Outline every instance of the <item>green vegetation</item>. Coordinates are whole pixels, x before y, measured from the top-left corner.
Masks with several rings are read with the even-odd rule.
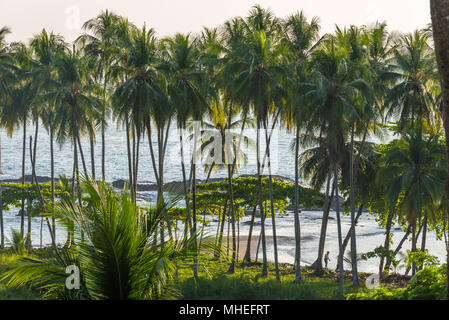
[[[10,136],[23,129],[22,162],[22,180],[20,185],[0,184],[0,249],[5,247],[3,212],[13,206],[20,207],[20,229],[14,232],[12,251],[24,255],[1,276],[10,285],[39,287],[45,296],[64,299],[158,299],[170,294],[168,287],[185,261],[190,261],[194,281],[207,288],[201,267],[203,248],[216,258],[229,258],[226,278],[216,280],[220,287],[248,285],[263,298],[270,289],[282,297],[339,298],[361,286],[358,258],[380,257],[379,272],[381,281],[399,265],[403,243],[411,236],[412,248],[403,260],[407,265],[406,274],[416,275],[424,267],[438,264],[426,251],[428,231],[435,231],[440,241],[448,237],[448,193],[444,191],[448,176],[448,125],[442,109],[444,90],[440,85],[431,27],[406,34],[389,33],[385,22],[362,26],[337,27],[332,34],[321,35],[318,17],[308,19],[302,11],[280,19],[271,11],[256,5],[243,17],[232,18],[216,28],[204,28],[199,34],[179,34],[158,40],[154,29],[144,26],[140,28],[124,17],[106,10],[84,23],[82,34],[71,45],[55,33],[43,30],[28,43],[4,41],[9,28],[0,28],[0,125]],[[323,208],[319,244],[313,268],[316,276],[325,273],[322,265],[330,209],[335,207],[338,236],[338,290],[314,289],[315,280],[301,268],[301,225],[300,206]],[[104,128],[112,122],[125,128],[128,182],[124,190],[117,194],[106,183],[107,139]],[[246,214],[252,215],[248,239],[260,218],[261,280],[254,283],[254,269],[237,264],[240,219]],[[181,189],[186,208],[172,208],[164,198],[167,142],[175,130],[179,140]],[[279,128],[295,134],[291,143],[293,184],[276,181],[272,171],[272,132]],[[141,141],[148,141],[153,175],[157,185],[157,208],[144,209],[136,205]],[[279,261],[276,220],[288,208],[294,209],[295,265],[294,276],[286,273]],[[385,230],[385,240],[371,253],[357,252],[357,223],[365,208]],[[36,175],[36,151],[38,147],[40,123],[50,135],[50,185],[39,184]],[[52,242],[52,252],[43,256],[27,256],[32,250],[31,235],[33,215],[45,219]],[[55,181],[54,143],[71,145],[73,152],[72,176]],[[73,264],[81,268],[82,290],[75,293],[64,288],[65,267]],[[235,177],[248,156],[240,149],[243,144],[256,149],[257,166],[253,177]],[[207,222],[206,215],[218,217],[219,224],[215,239],[205,239],[199,231]],[[207,172],[209,181],[213,172],[226,170],[227,180],[198,184],[197,173],[200,168]],[[55,236],[57,222],[63,226],[68,238],[63,247],[57,247]],[[351,290],[346,285],[343,264],[348,247],[351,266]],[[96,172],[94,151],[97,140],[101,145],[101,179]],[[401,243],[392,244],[392,227],[399,224],[405,233]],[[91,165],[88,169],[81,141],[83,137],[89,138]],[[267,232],[272,236],[274,264],[267,263]],[[229,256],[223,253],[224,226],[227,221],[229,231]],[[341,221],[342,213],[350,216],[351,226],[345,238]],[[384,145],[369,142],[395,133],[397,139]],[[26,154],[31,164],[32,181],[26,186]],[[254,127],[258,129],[255,141],[251,141],[244,131]],[[197,163],[199,154],[212,161],[203,168]],[[250,265],[252,256],[249,243],[243,261]],[[193,143],[192,155],[186,158],[186,144]],[[28,143],[27,125],[34,125],[34,131]],[[300,179],[310,183],[314,189],[300,187]],[[185,289],[196,297],[210,293]],[[200,124],[219,133],[210,135]],[[270,219],[272,230],[266,230],[266,219]],[[274,268],[275,282],[270,278]]]

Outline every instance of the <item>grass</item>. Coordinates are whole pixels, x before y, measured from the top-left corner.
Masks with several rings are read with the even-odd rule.
[[[36,291],[29,288],[11,288],[6,286],[6,281],[0,281],[0,300],[37,300],[42,299],[41,295]],[[14,261],[17,256],[11,254],[4,251],[0,251],[0,275],[9,268],[9,267]]]
[[[285,264],[280,264],[281,282],[276,281],[272,262],[268,264],[269,274],[265,279],[261,277],[262,266],[260,262],[249,265],[238,263],[234,274],[228,274],[229,261],[223,260],[216,260],[211,257],[201,259],[198,271],[199,277],[198,283],[194,282],[191,264],[179,268],[179,277],[172,286],[175,292],[175,298],[183,300],[338,300],[338,287],[337,274],[331,270],[321,277],[313,276],[313,270],[302,268],[303,283],[294,283],[295,271],[291,265]],[[39,292],[30,288],[7,288],[5,281],[0,281],[0,300],[28,300],[43,299]],[[18,255],[0,252],[0,275],[13,264]],[[366,290],[363,285],[358,289],[352,288],[350,280],[345,280],[345,293],[362,292]]]
[[[195,300],[312,300],[334,300],[338,299],[338,282],[325,276],[321,277],[312,276],[312,271],[302,271],[303,283],[294,283],[295,276],[295,272],[292,266],[288,265],[281,265],[280,268],[281,283],[276,281],[274,273],[274,264],[268,264],[271,271],[266,279],[261,277],[261,264],[257,263],[250,265],[237,264],[235,274],[227,274],[229,263],[222,260],[218,261],[211,259],[202,259],[199,271],[199,280],[197,285],[193,278],[193,272],[191,268],[183,268],[179,270],[179,282],[177,288],[181,293],[178,299]],[[351,286],[351,281],[345,281],[345,293],[356,292]]]

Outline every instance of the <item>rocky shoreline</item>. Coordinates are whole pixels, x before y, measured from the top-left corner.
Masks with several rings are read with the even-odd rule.
[[[137,183],[137,191],[157,191],[158,189],[157,183],[152,181],[142,181]],[[164,190],[169,191],[175,191],[183,189],[183,181],[171,181],[164,184]],[[129,180],[119,179],[112,182],[112,186],[118,189],[122,189]],[[294,180],[281,176],[273,175],[272,177],[274,181],[281,181],[286,183],[293,184]],[[4,179],[0,180],[0,183],[13,183],[22,184],[22,178],[17,178],[15,179]],[[37,176],[37,182],[45,184],[51,182],[51,178],[46,176]],[[25,184],[32,184],[32,175],[25,175]],[[207,182],[221,182],[225,181],[225,178],[212,178]],[[207,180],[196,179],[197,184],[205,183]],[[308,185],[300,182],[300,186],[306,188],[312,188]],[[238,177],[256,177],[256,175],[241,175]],[[263,177],[267,177],[265,174]]]
[[[146,192],[157,191],[158,187],[156,182],[148,181],[142,181],[137,183],[137,192]],[[164,190],[169,192],[182,193],[184,186],[183,181],[171,181],[164,184]],[[112,182],[111,185],[115,188],[119,189],[123,189],[129,180],[119,179]],[[290,184],[294,184],[294,180],[286,177],[277,175],[273,175],[272,177],[274,181],[279,181],[284,182]],[[22,184],[22,178],[17,178],[15,179],[4,179],[0,180],[0,183],[7,183]],[[37,176],[37,181],[43,184],[47,184],[51,182],[51,178],[46,176]],[[25,175],[25,184],[32,184],[32,175]],[[225,181],[225,178],[212,178],[207,181],[210,182],[221,182]],[[300,182],[299,184],[301,187],[311,189],[311,186]],[[313,208],[311,209],[306,209],[309,211],[322,211],[322,208]],[[196,181],[197,184],[201,184],[206,182],[206,180],[198,179]],[[238,177],[258,177],[255,175],[241,175]],[[342,197],[340,197],[340,204],[344,201]],[[331,209],[335,209],[333,204]],[[269,176],[263,175],[264,178]],[[306,208],[299,208],[303,210]]]

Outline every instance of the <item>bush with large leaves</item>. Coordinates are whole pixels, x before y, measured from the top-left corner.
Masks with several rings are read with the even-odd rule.
[[[179,239],[170,238],[161,243],[154,238],[162,222],[176,201],[160,202],[153,208],[145,209],[135,206],[127,189],[117,195],[107,183],[82,179],[81,188],[83,195],[83,202],[82,206],[72,201],[63,201],[56,209],[56,217],[67,229],[74,223],[76,230],[76,240],[71,248],[54,248],[46,257],[26,256],[20,257],[14,267],[2,275],[3,280],[7,279],[8,286],[23,286],[30,285],[43,291],[46,296],[63,299],[160,299],[172,296],[175,292],[171,289],[170,283],[175,274],[176,267],[191,260],[194,253],[200,251],[204,253],[215,248],[213,244],[203,237],[200,249],[195,243],[199,235],[198,233]],[[77,265],[80,271],[80,290],[68,290],[64,284],[68,275],[65,271],[68,265]]]

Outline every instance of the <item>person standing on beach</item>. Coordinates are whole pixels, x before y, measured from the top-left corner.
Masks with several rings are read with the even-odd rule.
[[[324,260],[325,264],[325,268],[329,267],[328,266],[328,262],[330,261],[329,255],[329,251],[327,251],[327,253],[325,255]]]

